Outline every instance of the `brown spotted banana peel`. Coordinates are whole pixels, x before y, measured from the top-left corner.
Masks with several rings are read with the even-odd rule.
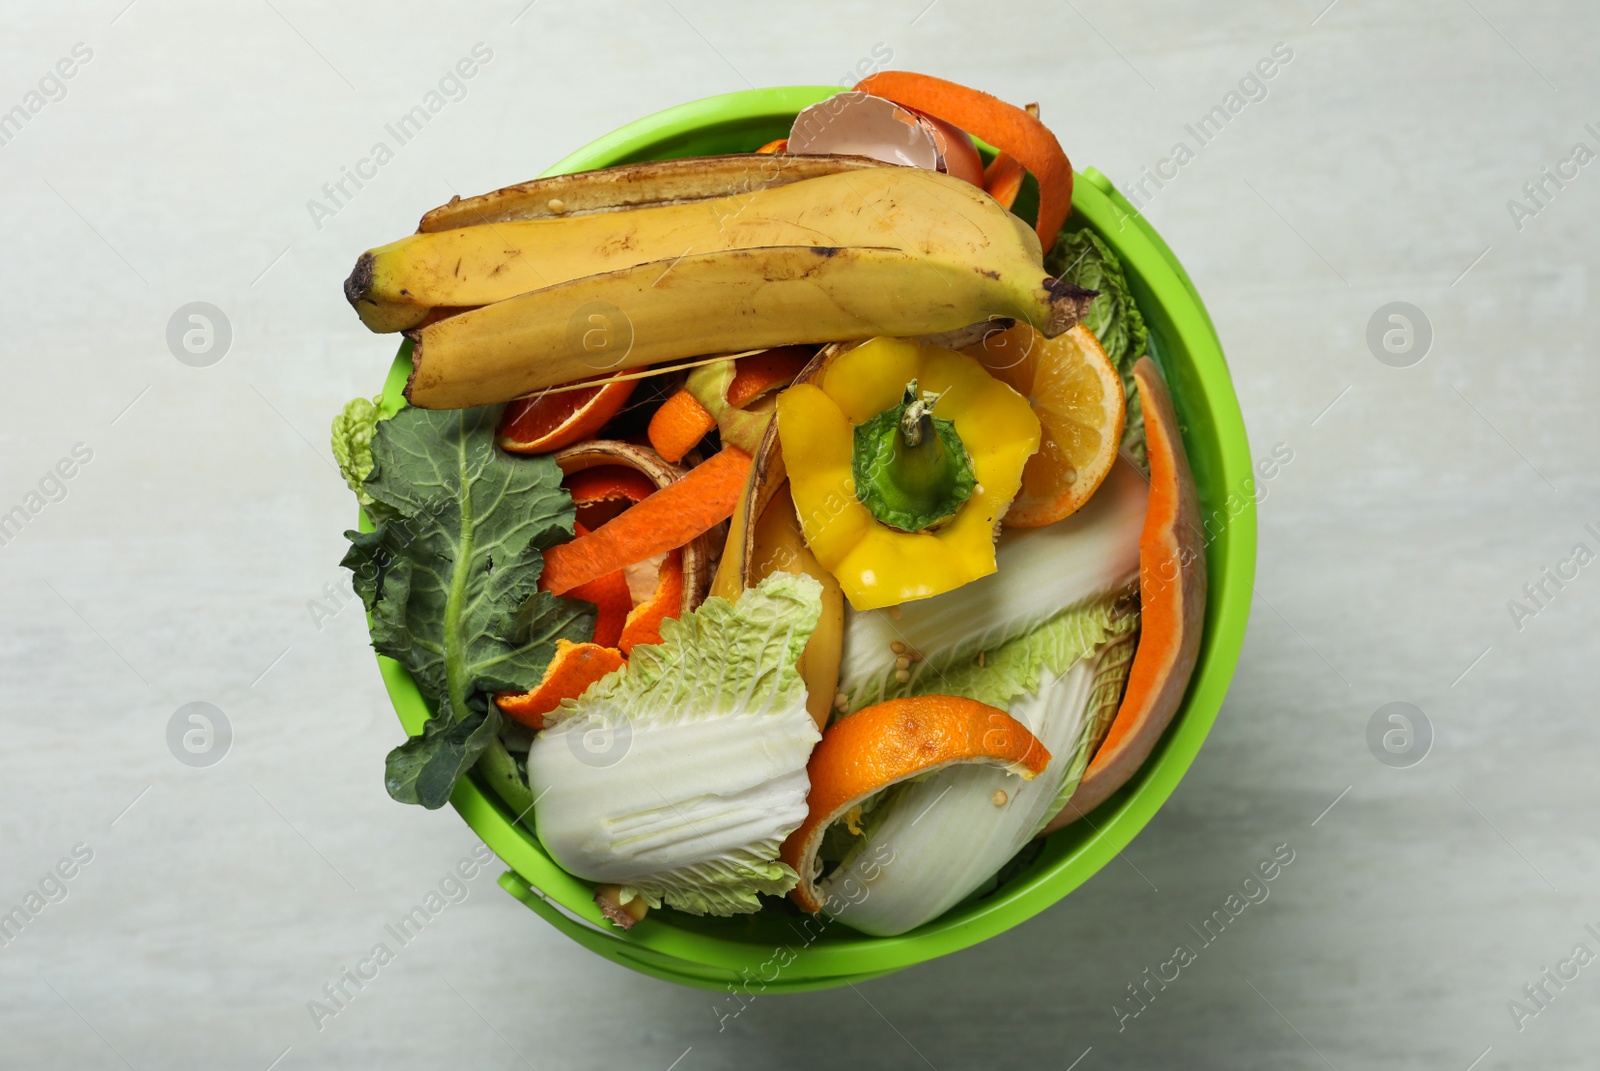
[[[1093,294],[1057,281],[1045,272],[1033,232],[977,188],[934,171],[895,168],[827,177],[753,195],[743,210],[753,231],[781,234],[790,225],[818,222],[815,232],[831,244],[783,243],[692,251],[536,289],[430,323],[409,333],[416,343],[407,397],[422,408],[454,408],[504,401],[542,388],[663,362],[784,345],[940,333],[991,320],[1027,320],[1048,337],[1069,329],[1086,311]],[[772,197],[787,207],[782,215],[771,212]],[[871,239],[866,242],[835,241],[841,234]]]
[[[860,156],[749,153],[635,164],[534,180],[471,198],[457,198],[423,216],[416,234],[363,253],[345,284],[346,296],[366,326],[380,334],[417,326],[436,308],[472,307],[559,282],[681,253],[691,239],[707,252],[714,245],[688,237],[671,249],[650,243],[665,238],[663,230],[646,227],[639,212],[677,206],[686,211],[661,220],[662,229],[682,225],[685,219],[713,228],[739,215],[744,204],[756,193],[830,175],[894,166]],[[725,200],[710,211],[690,207]]]

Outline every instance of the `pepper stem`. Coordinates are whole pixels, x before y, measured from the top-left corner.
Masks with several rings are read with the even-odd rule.
[[[902,401],[856,427],[852,469],[858,498],[880,522],[903,531],[914,532],[935,528],[951,520],[972,493],[976,483],[967,452],[952,422],[931,415],[944,392],[923,392],[914,378],[906,387]]]
[[[905,389],[903,402],[904,410],[899,423],[901,434],[907,446],[915,447],[921,444],[925,434],[932,429],[931,412],[946,392],[919,392],[917,379],[913,378]]]

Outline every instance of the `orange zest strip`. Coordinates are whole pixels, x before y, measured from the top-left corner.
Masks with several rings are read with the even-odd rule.
[[[675,548],[667,554],[659,569],[656,589],[649,599],[634,607],[627,616],[616,645],[624,656],[630,656],[635,646],[661,643],[660,629],[664,620],[677,617],[681,609],[684,578],[681,548]]]
[[[856,90],[885,98],[949,122],[1015,158],[1037,178],[1041,192],[1036,230],[1044,250],[1049,251],[1070,210],[1073,180],[1071,165],[1056,136],[1034,116],[989,94],[936,77],[904,71],[880,71],[857,83]]]
[[[788,143],[788,139],[785,137],[767,143],[755,151],[759,154],[766,154],[779,153],[787,151]]]
[[[548,453],[595,436],[623,407],[633,392],[635,381],[611,381],[571,392],[539,394],[509,403],[503,413],[497,433],[497,442],[502,449],[522,453]]]
[[[557,641],[556,652],[538,686],[529,692],[520,694],[502,693],[496,696],[496,702],[502,712],[515,720],[536,730],[544,728],[544,715],[555,709],[563,699],[579,697],[592,684],[624,664],[622,657],[615,649],[595,643],[574,643],[563,639]]]
[[[1131,778],[1149,755],[1179,706],[1197,660],[1207,598],[1207,575],[1198,496],[1169,391],[1155,363],[1145,356],[1135,364],[1134,375],[1144,411],[1151,486],[1140,542],[1140,634],[1123,699],[1114,720],[1072,799],[1046,831],[1059,828],[1096,807]]]
[[[676,463],[717,425],[714,416],[686,389],[680,389],[665,401],[652,417],[648,427],[648,437],[652,446],[665,461]]]
[[[1043,771],[1052,756],[1027,728],[1000,709],[966,698],[931,695],[891,700],[870,706],[833,724],[824,734],[807,763],[810,782],[807,818],[783,843],[779,858],[797,871],[801,881],[789,895],[802,909],[816,913],[825,906],[815,882],[816,856],[825,829],[869,797],[903,780],[956,763],[981,762],[1015,766],[1026,780]]]
[[[812,358],[812,348],[803,346],[785,346],[738,359],[735,364],[735,375],[725,395],[730,406],[741,409],[762,395],[775,388],[788,385]]]
[[[1021,189],[1026,172],[1024,166],[1014,157],[1001,151],[984,170],[984,188],[995,200],[1008,209],[1012,207]]]
[[[707,461],[693,468],[681,479],[657,491],[594,531],[546,551],[540,587],[557,595],[649,557],[679,548],[731,516],[737,505],[751,464],[750,454],[729,445]]]

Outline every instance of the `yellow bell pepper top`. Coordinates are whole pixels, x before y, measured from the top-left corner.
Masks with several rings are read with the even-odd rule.
[[[955,351],[901,339],[875,338],[837,357],[813,383],[797,384],[782,392],[777,403],[779,438],[802,531],[816,559],[838,579],[845,595],[856,610],[880,608],[945,592],[995,571],[994,530],[1019,488],[1024,464],[1040,445],[1040,423],[1026,399],[985,371],[976,360]],[[898,404],[911,380],[940,396],[932,415],[952,422],[969,456],[977,487],[949,522],[936,530],[908,532],[880,523],[857,497],[852,469],[855,426]]]

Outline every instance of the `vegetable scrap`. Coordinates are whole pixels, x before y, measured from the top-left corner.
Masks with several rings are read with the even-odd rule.
[[[885,70],[757,135],[744,153],[637,164],[535,180],[433,209],[416,233],[360,254],[344,293],[369,329],[406,333],[412,371],[401,398],[352,400],[333,421],[333,454],[363,513],[344,559],[369,614],[373,647],[422,692],[431,716],[386,759],[385,785],[395,800],[440,808],[468,776],[499,796],[557,865],[594,888],[595,919],[628,930],[660,910],[722,916],[775,911],[824,912],[863,934],[889,937],[930,925],[1023,876],[1039,857],[1036,839],[1096,808],[1135,778],[1180,706],[1203,637],[1206,579],[1195,486],[1171,389],[1150,353],[1153,332],[1110,238],[1071,218],[1072,165],[1038,112],[930,75]]]

